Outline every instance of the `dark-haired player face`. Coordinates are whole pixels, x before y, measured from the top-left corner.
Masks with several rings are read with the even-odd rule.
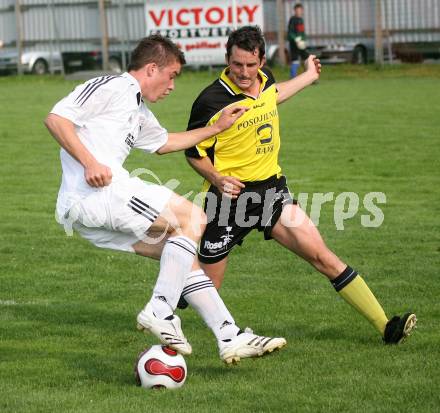
[[[242,91],[246,92],[253,93],[257,83],[258,71],[265,63],[265,59],[260,59],[258,49],[255,49],[253,52],[241,49],[234,45],[231,50],[231,54],[227,60],[230,70],[228,76]]]

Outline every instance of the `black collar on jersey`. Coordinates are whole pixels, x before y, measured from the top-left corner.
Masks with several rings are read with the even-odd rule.
[[[242,90],[230,79],[228,75],[230,69],[228,65],[222,72],[219,79],[220,84],[233,96],[239,95],[243,95],[255,99],[255,97],[248,95]],[[268,77],[260,68],[257,73],[260,77],[261,81],[260,89],[260,93],[265,90]]]

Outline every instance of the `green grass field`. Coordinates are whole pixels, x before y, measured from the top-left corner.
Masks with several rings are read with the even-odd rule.
[[[221,293],[241,327],[250,326],[260,334],[285,336],[289,346],[276,354],[256,360],[245,360],[236,367],[228,368],[220,362],[214,337],[192,310],[182,312],[185,333],[193,345],[193,355],[186,358],[189,374],[185,387],[178,391],[148,391],[134,386],[133,365],[139,351],[156,341],[135,330],[135,315],[149,298],[158,268],[157,262],[132,255],[97,249],[78,237],[67,237],[54,220],[54,208],[60,177],[58,148],[41,123],[53,104],[76,85],[58,78],[0,77],[1,200],[0,212],[0,412],[343,412],[440,412],[440,291],[439,274],[440,252],[439,196],[440,122],[440,66],[383,68],[328,67],[318,86],[313,86],[280,107],[282,142],[281,164],[293,193],[357,192],[361,198],[370,191],[385,192],[388,202],[381,206],[386,219],[379,228],[362,228],[360,219],[363,209],[338,232],[334,226],[332,201],[323,206],[319,228],[331,248],[364,276],[390,316],[412,309],[419,317],[419,328],[402,347],[385,347],[375,330],[336,294],[330,284],[311,267],[272,242],[264,242],[259,232],[251,235],[242,248],[235,249]],[[191,103],[201,88],[215,78],[215,74],[187,72],[178,79],[176,91],[164,102],[151,108],[170,131],[185,129]],[[176,191],[182,194],[200,188],[200,181],[180,153],[158,157],[134,152],[127,161],[127,168],[148,167],[165,182],[173,177],[182,182]],[[288,72],[277,70],[280,81]]]

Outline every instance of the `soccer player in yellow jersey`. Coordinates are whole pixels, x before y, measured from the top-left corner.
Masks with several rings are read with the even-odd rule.
[[[224,108],[237,103],[250,108],[239,121],[228,129],[185,151],[189,163],[205,180],[204,188],[206,195],[204,208],[208,216],[208,223],[199,247],[199,261],[218,289],[223,280],[230,251],[236,244],[241,244],[245,236],[254,229],[262,231],[266,240],[273,238],[280,244],[307,261],[328,278],[338,293],[353,307],[369,320],[388,344],[402,342],[410,333],[416,325],[416,316],[411,312],[388,319],[383,309],[360,275],[336,256],[326,245],[316,227],[290,194],[278,163],[278,156],[280,148],[280,133],[277,106],[317,80],[321,70],[320,61],[311,55],[307,60],[306,71],[295,78],[277,84],[270,71],[264,68],[265,60],[265,44],[260,28],[247,25],[231,33],[226,46],[227,66],[216,81],[202,91],[193,104],[188,129],[194,129],[214,123]]]

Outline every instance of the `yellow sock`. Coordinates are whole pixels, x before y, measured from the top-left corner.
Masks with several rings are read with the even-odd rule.
[[[339,276],[334,280],[332,280],[332,283],[343,299],[365,317],[380,333],[383,336],[388,320],[383,309],[361,276],[357,275],[357,273],[348,266],[347,269]]]

